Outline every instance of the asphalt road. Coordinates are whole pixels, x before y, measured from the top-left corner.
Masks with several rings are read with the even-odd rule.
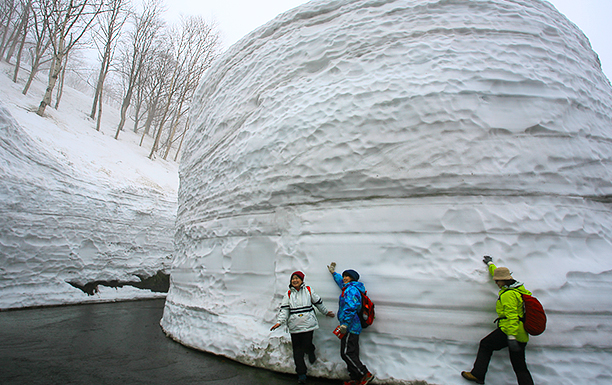
[[[70,384],[105,385],[189,385],[196,384],[259,385],[274,385],[297,384],[296,375],[278,373],[243,365],[225,358],[187,348],[166,337],[159,324],[163,312],[164,300],[141,301],[83,305],[17,310],[0,312],[0,385]],[[308,384],[338,384],[343,382],[309,378]]]

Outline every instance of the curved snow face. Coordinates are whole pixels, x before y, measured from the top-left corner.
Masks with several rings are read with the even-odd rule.
[[[139,278],[155,275],[158,270],[169,270],[173,249],[173,230],[177,202],[152,189],[112,186],[78,173],[70,165],[59,163],[44,149],[32,141],[4,107],[0,105],[0,228],[0,309],[97,301],[154,297],[161,294],[132,288],[117,290],[99,287],[101,292],[91,297],[67,282],[83,285],[96,281],[108,281],[139,282]]]
[[[536,383],[607,383],[611,382],[612,309],[612,219],[610,201],[612,193],[612,90],[586,37],[553,7],[542,1],[391,0],[387,1],[313,1],[276,18],[239,42],[211,69],[192,108],[194,126],[182,159],[176,241],[178,249],[162,324],[167,334],[187,345],[274,370],[294,372],[288,334],[269,331],[292,272],[298,268],[333,310],[339,293],[324,266],[336,260],[339,269],[356,268],[377,306],[377,320],[361,337],[362,359],[381,381],[420,380],[441,384],[462,383],[458,372],[471,369],[479,339],[492,330],[497,289],[488,276],[481,255],[492,255],[498,266],[508,266],[544,304],[549,313],[549,330],[529,343],[528,361]],[[311,375],[342,377],[346,372],[332,331],[338,322],[321,317],[321,329],[314,334],[319,360],[308,370]],[[515,381],[506,352],[495,354],[487,384],[503,384]]]

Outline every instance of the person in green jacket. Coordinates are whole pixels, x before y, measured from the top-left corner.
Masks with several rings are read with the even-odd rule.
[[[522,319],[524,315],[522,294],[532,295],[521,282],[517,282],[512,276],[508,268],[504,267],[496,267],[490,256],[484,256],[483,262],[488,265],[488,269],[499,289],[499,296],[496,304],[497,320],[498,328],[481,340],[473,369],[469,372],[464,371],[460,374],[466,379],[483,385],[493,351],[497,351],[508,347],[511,363],[519,385],[533,385],[534,383],[526,364],[525,355],[525,349],[530,337],[524,328]]]

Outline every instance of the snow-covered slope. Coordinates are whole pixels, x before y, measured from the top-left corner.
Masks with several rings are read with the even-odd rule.
[[[85,118],[92,98],[71,89],[66,89],[59,110],[48,108],[44,119],[34,113],[44,83],[36,82],[26,97],[20,93],[23,83],[12,83],[9,79],[9,65],[1,65],[0,86],[3,95],[0,104],[0,249],[0,308],[7,308],[149,297],[164,295],[128,286],[118,290],[100,285],[100,292],[91,297],[69,283],[81,285],[98,281],[138,282],[161,271],[168,273],[172,255],[178,173],[175,163],[147,159],[145,149],[133,144],[138,138],[133,133],[125,132],[118,142],[110,135],[116,122],[116,111],[107,106],[102,132],[95,132],[95,123]]]
[[[508,266],[543,302],[549,313],[549,330],[529,343],[527,359],[536,383],[575,384],[609,384],[612,380],[612,295],[612,88],[585,36],[547,2],[536,0],[315,0],[277,17],[233,46],[213,67],[199,90],[199,104],[192,107],[194,126],[181,164],[176,255],[162,326],[169,335],[187,345],[279,371],[293,372],[288,334],[269,331],[293,270],[301,269],[332,310],[339,294],[325,266],[331,261],[358,271],[378,309],[376,323],[361,336],[362,358],[380,382],[421,380],[444,385],[464,384],[459,371],[471,369],[479,339],[492,330],[497,289],[488,276],[481,255],[492,255],[499,266]],[[319,360],[309,369],[312,375],[340,377],[345,375],[332,320],[321,318],[321,329],[314,334]],[[487,385],[515,382],[506,352],[495,355]]]

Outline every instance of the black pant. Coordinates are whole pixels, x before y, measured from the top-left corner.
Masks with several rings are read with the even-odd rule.
[[[291,336],[294,360],[296,367],[296,373],[299,375],[307,373],[307,368],[304,359],[305,352],[307,354],[314,353],[315,347],[312,342],[314,330],[309,332],[299,333],[292,333]]]
[[[484,381],[493,351],[497,351],[507,347],[508,345],[507,335],[498,328],[482,339],[480,343],[475,363],[471,372],[477,378]],[[518,385],[534,385],[533,380],[527,367],[525,357],[525,348],[527,344],[519,342],[520,350],[515,352],[509,350],[510,360],[518,381]]]
[[[347,333],[341,340],[341,358],[345,361],[351,380],[360,380],[368,371],[364,364],[359,360],[359,335],[357,334]]]

